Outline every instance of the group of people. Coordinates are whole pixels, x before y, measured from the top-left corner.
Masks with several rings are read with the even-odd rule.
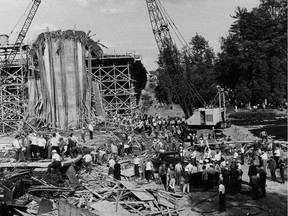
[[[77,150],[77,146],[78,140],[76,136],[72,133],[67,137],[60,136],[57,132],[49,135],[44,135],[33,133],[27,134],[29,135],[24,134],[20,135],[16,135],[12,145],[15,152],[15,161],[28,161],[40,159],[51,159],[53,150],[55,150],[59,155],[63,157],[65,156],[76,157],[78,153]]]

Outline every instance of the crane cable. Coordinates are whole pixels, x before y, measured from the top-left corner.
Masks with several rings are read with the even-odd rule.
[[[190,56],[191,54],[191,50],[190,52],[189,46],[187,42],[184,38],[183,36],[177,27],[160,1],[157,1],[159,6],[158,8],[159,8],[161,12],[164,16],[166,21],[169,25],[175,34],[182,46],[185,47],[185,46],[189,48],[185,50],[189,52]],[[186,80],[184,75],[182,71],[179,71],[182,76],[186,82],[198,99],[202,104],[205,108],[206,104],[206,102],[205,101],[199,93],[193,86],[193,84],[191,84],[191,81]],[[175,27],[175,28],[173,27],[174,25]],[[175,29],[176,27],[176,31]]]
[[[13,28],[9,35],[9,37],[10,37],[12,33],[13,33],[15,29],[22,19],[26,14],[28,10],[31,6],[33,4],[33,0],[30,4],[29,3],[23,14],[20,18],[16,24]]]

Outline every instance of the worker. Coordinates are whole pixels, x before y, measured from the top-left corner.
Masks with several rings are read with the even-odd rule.
[[[191,192],[190,191],[190,182],[189,173],[189,169],[186,167],[185,166],[184,175],[183,173],[184,183],[182,192],[185,193],[187,189],[187,193]]]
[[[285,169],[285,164],[283,159],[280,159],[279,164],[280,171],[281,183],[284,184],[285,182],[285,177],[284,173]]]
[[[30,143],[31,153],[31,158],[35,158],[34,159],[38,157],[37,154],[38,150],[37,139],[38,139],[36,133],[33,133],[29,134],[28,138],[29,138],[31,145]]]
[[[60,173],[60,169],[59,169],[61,166],[61,158],[60,156],[55,149],[53,150],[52,151],[52,163],[48,165],[48,171],[46,172],[50,173],[51,172],[51,168],[52,168],[57,172],[55,173]]]
[[[165,191],[167,191],[167,186],[166,188],[167,180],[167,172],[165,163],[162,161],[160,166],[159,169],[159,175],[164,186]]]
[[[259,185],[261,193],[261,197],[266,197],[266,177],[267,175],[263,167],[262,166],[259,170]]]
[[[92,157],[90,153],[88,152],[83,156],[82,160],[83,158],[83,163],[86,169],[86,173],[87,173],[91,174],[92,168]]]
[[[71,133],[68,138],[68,151],[71,157],[71,158],[75,158],[76,157],[78,153],[77,148],[77,144],[78,140],[77,139],[74,135],[75,134]]]
[[[276,177],[275,173],[277,164],[276,165],[276,161],[275,161],[273,156],[271,156],[268,162],[268,168],[270,169],[271,177],[272,181],[276,181]]]
[[[117,159],[116,159],[114,167],[114,178],[118,180],[121,180],[121,165],[119,164]]]
[[[114,166],[116,162],[115,161],[113,157],[108,161],[108,168],[109,166],[108,173],[110,175],[112,175],[114,172]]]
[[[53,133],[52,136],[51,140],[50,138],[51,148],[52,146],[51,150],[53,150],[51,151],[56,150],[58,155],[60,154],[59,141],[60,140],[56,137],[56,133]]]
[[[181,166],[180,160],[175,166],[176,180],[176,185],[180,186],[178,185],[180,185],[180,181],[183,169],[182,164]]]
[[[226,211],[226,198],[225,191],[225,187],[222,181],[220,181],[219,188],[219,211],[221,212]]]
[[[20,137],[21,136],[17,135],[16,134],[15,139],[12,144],[14,149],[16,153],[15,155],[15,159],[16,161],[20,161],[21,159],[25,159],[24,156],[24,155],[22,151],[22,145],[20,141]]]
[[[148,183],[149,181],[150,183],[150,179],[153,179],[154,180],[153,170],[153,166],[151,161],[149,158],[146,163],[146,167],[145,168],[146,173],[145,175]]]
[[[208,172],[206,168],[206,165],[203,166],[202,176],[202,180],[205,192],[206,190],[207,192],[209,187],[208,182]]]
[[[134,161],[134,174],[136,178],[139,178],[140,176],[139,170],[139,166],[140,160],[139,158],[135,153],[134,158],[135,156]]]
[[[93,130],[94,132],[93,122],[91,121],[88,126],[89,133],[89,137],[91,141],[93,138]]]
[[[85,127],[82,127],[81,134],[82,141],[85,143],[86,141],[85,142],[86,135],[86,131]]]
[[[255,162],[253,161],[252,160],[248,170],[248,175],[250,179],[250,183],[251,185],[252,176],[258,175],[257,174],[257,169],[255,165]]]
[[[39,154],[40,158],[44,159],[44,151],[46,144],[46,139],[42,136],[44,135],[40,135],[37,139],[37,144],[39,152]]]

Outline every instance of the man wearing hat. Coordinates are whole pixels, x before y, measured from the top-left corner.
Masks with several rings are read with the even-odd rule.
[[[52,151],[52,163],[48,165],[48,171],[46,172],[50,173],[52,167],[56,172],[60,173],[58,172],[60,172],[59,168],[61,167],[61,158],[60,156],[55,149],[53,150]]]

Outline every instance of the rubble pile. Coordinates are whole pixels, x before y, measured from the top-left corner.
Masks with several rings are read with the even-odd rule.
[[[228,138],[230,135],[231,140],[236,141],[249,141],[257,139],[249,130],[243,127],[234,125],[230,125],[232,126],[223,130],[223,132]]]
[[[47,168],[35,167],[26,167],[2,168],[0,186],[5,197],[6,208],[3,207],[4,211],[10,211],[14,209],[16,215],[54,215],[52,216],[63,215],[80,215],[155,215],[164,214],[177,215],[181,209],[177,208],[177,200],[183,196],[181,195],[164,191],[163,185],[156,184],[160,180],[158,179],[149,183],[143,178],[135,178],[133,166],[134,155],[137,154],[141,161],[154,157],[156,152],[151,148],[154,138],[148,137],[144,134],[134,134],[132,142],[132,153],[128,154],[124,153],[123,157],[119,157],[119,163],[121,166],[121,180],[116,180],[113,176],[108,174],[109,170],[107,163],[113,156],[111,149],[111,144],[119,144],[124,138],[120,132],[104,131],[99,131],[94,135],[95,138],[84,143],[80,141],[78,145],[83,155],[86,149],[93,152],[106,152],[98,158],[97,163],[93,163],[91,173],[87,173],[81,161],[76,161],[69,166],[61,167],[61,175],[58,173],[47,173]],[[36,162],[26,162],[28,164],[39,163],[37,164],[45,163],[43,159]],[[18,166],[22,163],[18,161]]]

